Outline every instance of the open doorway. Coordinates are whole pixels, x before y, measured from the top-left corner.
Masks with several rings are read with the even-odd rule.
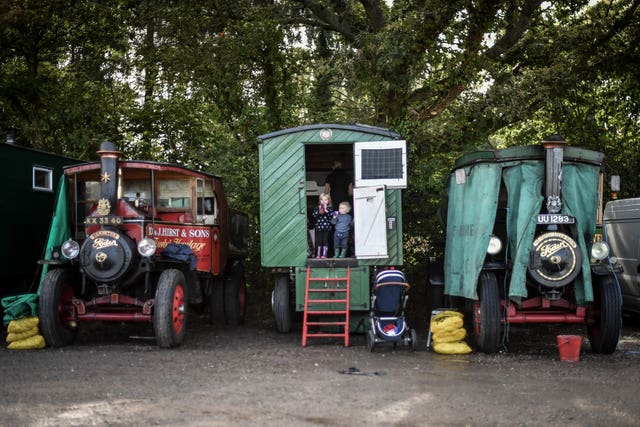
[[[305,175],[308,241],[308,258],[324,257],[324,252],[317,247],[316,222],[313,212],[319,205],[319,198],[325,191],[325,184],[335,162],[339,162],[344,173],[352,183],[354,173],[353,144],[305,144]],[[327,257],[332,257],[336,254],[333,242],[333,232],[329,232]],[[353,252],[352,242],[347,250],[346,256],[352,256]],[[338,211],[338,203],[332,200],[332,209]],[[352,198],[346,200],[353,206]],[[348,241],[353,242],[352,235]],[[331,191],[334,195],[337,191]]]

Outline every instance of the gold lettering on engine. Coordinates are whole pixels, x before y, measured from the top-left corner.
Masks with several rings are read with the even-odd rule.
[[[104,230],[99,230],[89,236],[90,239],[94,240],[100,237],[101,236],[105,236],[110,237],[117,240],[121,237],[118,233],[108,230],[106,230],[102,229]]]
[[[566,242],[560,242],[556,244],[546,244],[540,247],[540,255],[543,257],[547,258],[549,257],[560,250],[564,248],[568,248],[569,244]]]
[[[101,238],[96,238],[91,246],[95,249],[102,249],[108,247],[113,247],[118,245],[117,241]]]

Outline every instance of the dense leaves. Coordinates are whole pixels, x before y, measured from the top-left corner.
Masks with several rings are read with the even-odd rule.
[[[439,233],[436,213],[443,184],[455,158],[466,150],[535,143],[550,133],[561,133],[569,143],[603,151],[607,154],[607,173],[622,175],[623,196],[639,196],[640,93],[639,82],[640,0],[560,1],[524,0],[259,0],[178,2],[164,1],[51,1],[1,0],[0,5],[0,126],[4,132],[16,129],[17,143],[89,160],[103,138],[117,142],[127,156],[181,163],[223,175],[233,204],[249,212],[255,225],[258,221],[257,134],[312,122],[358,122],[394,128],[410,142],[410,186],[405,197],[405,232],[415,242],[408,246],[429,252]],[[409,262],[425,255],[407,251]]]

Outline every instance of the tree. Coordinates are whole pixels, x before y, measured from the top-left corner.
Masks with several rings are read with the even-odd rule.
[[[468,150],[536,143],[549,134],[559,132],[571,143],[603,151],[609,156],[609,169],[622,175],[630,194],[639,194],[638,179],[632,171],[638,163],[638,82],[637,66],[639,29],[638,0],[604,1],[588,4],[571,1],[512,0],[478,1],[416,1],[390,2],[370,0],[352,1],[291,0],[292,9],[298,5],[298,21],[315,29],[333,33],[333,62],[336,66],[333,93],[339,107],[345,86],[354,102],[349,115],[369,123],[390,126],[401,132],[410,143],[410,186],[407,199],[422,202],[405,204],[407,234],[413,236],[430,235],[431,240],[438,238],[436,212],[445,179],[456,157]]]
[[[436,211],[443,185],[455,158],[467,150],[536,143],[550,133],[562,133],[568,142],[606,152],[608,170],[622,175],[623,195],[640,195],[640,183],[635,170],[639,161],[638,50],[640,34],[638,0],[604,0],[588,3],[571,0],[406,0],[260,0],[179,2],[133,1],[92,2],[7,0],[0,3],[0,127],[18,129],[18,143],[81,158],[91,158],[102,138],[118,142],[126,156],[180,163],[228,176],[229,191],[257,222],[258,202],[257,183],[253,175],[257,162],[256,136],[269,131],[314,122],[358,122],[394,128],[410,142],[410,184],[405,205],[407,234],[437,238]]]
[[[94,152],[95,145],[88,147],[85,142],[103,135],[118,133],[121,117],[118,107],[129,102],[131,94],[118,78],[122,73],[122,52],[127,48],[126,35],[120,22],[126,19],[127,11],[114,2],[110,8],[91,2],[79,2],[60,0],[53,2],[27,2],[19,1],[3,2],[0,6],[0,24],[4,30],[0,34],[0,125],[4,128],[18,128],[18,141],[29,146],[77,157],[84,157]]]

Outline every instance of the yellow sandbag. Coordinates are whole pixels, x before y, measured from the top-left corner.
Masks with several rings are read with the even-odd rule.
[[[37,349],[43,349],[46,345],[45,341],[42,335],[36,335],[31,337],[30,337],[23,340],[12,342],[8,345],[8,349],[16,350]]]
[[[458,317],[463,318],[463,314],[460,312],[451,310],[447,310],[439,313],[434,316],[433,316],[432,320],[434,320],[438,321],[441,319],[449,317]]]
[[[440,354],[467,354],[472,352],[472,350],[465,341],[458,341],[460,342],[446,343],[433,343],[433,350]]]
[[[20,319],[10,321],[6,331],[9,333],[20,333],[28,331],[38,327],[39,322],[39,318],[36,316],[27,316],[29,317],[24,317]]]
[[[6,340],[8,343],[22,340],[39,334],[39,331],[37,327],[26,331],[18,333],[9,333],[6,338]]]
[[[454,316],[450,316],[437,319],[434,317],[430,324],[430,328],[432,333],[436,333],[450,331],[464,327],[463,326],[463,321],[462,317]]]
[[[465,328],[460,328],[450,331],[441,332],[432,334],[432,339],[434,343],[449,343],[464,340],[467,334]]]

